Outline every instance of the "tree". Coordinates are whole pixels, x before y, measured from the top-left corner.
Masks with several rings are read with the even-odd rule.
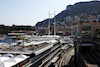
[[[96,22],[96,20],[92,21],[95,22]]]

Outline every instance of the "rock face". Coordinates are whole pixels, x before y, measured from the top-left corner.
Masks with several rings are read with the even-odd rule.
[[[76,3],[73,5],[68,5],[65,10],[60,13],[57,15],[56,16],[56,20],[60,20],[66,17],[67,16],[72,16],[77,15],[83,13],[84,15],[84,13],[92,15],[96,15],[100,14],[100,1],[91,1],[87,2],[82,2]],[[46,23],[48,19],[41,22],[39,22],[35,25],[38,26],[42,26],[42,25],[46,20]]]

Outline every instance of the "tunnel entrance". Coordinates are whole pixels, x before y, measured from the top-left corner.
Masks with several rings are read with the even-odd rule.
[[[81,46],[80,48],[80,52],[91,52],[91,50],[92,46]]]
[[[82,43],[80,47],[80,52],[90,52],[92,48],[92,44],[90,43]]]

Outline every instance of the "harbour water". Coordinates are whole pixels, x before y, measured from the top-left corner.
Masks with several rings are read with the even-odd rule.
[[[13,42],[13,39],[11,38],[5,38],[4,40],[0,40],[0,42],[9,43]]]

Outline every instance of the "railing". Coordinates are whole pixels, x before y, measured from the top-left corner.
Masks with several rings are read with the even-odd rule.
[[[64,54],[64,55],[59,63],[61,63],[57,66],[59,67],[63,67],[61,66],[67,65],[71,58],[72,55],[73,57],[73,52],[71,52],[75,49],[71,48]]]

